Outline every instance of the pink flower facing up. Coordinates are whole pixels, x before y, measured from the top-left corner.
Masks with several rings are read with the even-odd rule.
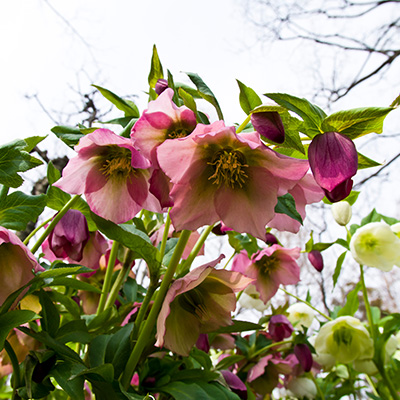
[[[194,269],[182,278],[173,282],[166,296],[157,321],[157,339],[156,346],[160,347],[164,346],[170,350],[182,356],[187,356],[199,337],[200,333],[209,333],[221,327],[232,324],[231,313],[235,310],[236,304],[235,292],[244,289],[252,280],[237,272],[218,270],[213,267],[224,257],[220,256],[217,260]]]
[[[278,154],[264,145],[256,132],[236,134],[234,127],[226,127],[221,120],[211,125],[198,125],[191,135],[185,139],[164,142],[157,150],[159,164],[174,185],[170,194],[175,204],[170,215],[177,230],[185,229],[192,230],[221,221],[230,228],[238,232],[246,232],[261,239],[265,237],[265,226],[275,215],[275,207],[277,203],[277,197],[286,194],[305,174],[309,166],[307,161],[294,159]]]
[[[300,269],[296,261],[300,255],[300,248],[287,249],[277,244],[254,253],[249,260],[246,250],[243,250],[233,258],[232,271],[240,272],[249,277],[255,279],[253,283],[260,294],[260,299],[266,304],[276,293],[280,285],[295,284],[300,281]]]
[[[336,132],[327,132],[314,137],[309,147],[308,154],[310,166],[316,181],[324,191],[327,198],[332,202],[337,202],[344,199],[350,194],[353,184],[352,177],[357,173],[358,163],[358,155],[354,144],[352,140],[341,134]]]
[[[34,276],[33,271],[36,272],[44,270],[39,264],[34,256],[31,252],[14,233],[0,226],[0,279],[1,283],[0,296],[0,304],[1,306],[9,295],[29,282]]]
[[[117,135],[108,129],[99,129],[82,138],[75,148],[79,155],[71,159],[63,171],[62,178],[53,185],[71,194],[84,194],[92,211],[102,217],[117,223],[122,223],[131,219],[143,208],[156,212],[160,212],[160,205],[156,198],[149,192],[150,162],[133,147],[131,140]]]

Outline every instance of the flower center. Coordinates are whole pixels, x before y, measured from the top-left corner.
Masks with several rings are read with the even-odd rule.
[[[228,148],[219,151],[215,154],[211,162],[206,163],[214,167],[214,174],[207,178],[219,187],[223,184],[233,189],[238,187],[242,188],[248,177],[244,169],[248,167],[244,155],[240,152]]]
[[[343,344],[347,346],[347,345],[351,345],[353,338],[352,332],[348,329],[344,328],[343,328],[336,330],[333,334],[333,338],[334,340],[338,345]]]
[[[203,295],[199,289],[193,289],[189,291],[182,294],[178,297],[179,305],[185,310],[192,314],[196,315],[202,322],[209,320],[208,311],[205,304]]]
[[[256,267],[258,268],[261,275],[265,277],[266,277],[270,276],[271,272],[272,272],[276,269],[278,262],[278,260],[274,254],[270,256],[264,255],[260,260],[255,262]]]
[[[168,130],[166,135],[166,139],[173,139],[182,138],[187,136],[193,131],[193,127],[192,129],[188,129],[188,128],[183,126],[178,123],[178,124],[174,126],[174,125]]]
[[[365,233],[364,236],[363,234],[360,241],[362,245],[366,250],[373,251],[376,246],[377,248],[378,242],[377,238],[373,235],[369,233]]]
[[[134,172],[134,169],[131,165],[131,154],[130,150],[125,148],[114,145],[110,145],[107,154],[104,158],[100,170],[106,177],[118,180],[125,181],[127,180],[132,172]]]

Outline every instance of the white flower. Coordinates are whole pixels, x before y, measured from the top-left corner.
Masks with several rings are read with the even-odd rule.
[[[390,271],[394,265],[400,265],[400,240],[392,230],[389,225],[383,222],[372,222],[357,229],[350,242],[350,250],[355,260],[361,264],[380,269],[383,271]]]
[[[314,399],[317,395],[317,389],[314,383],[311,379],[303,377],[299,377],[292,379],[288,385],[288,389],[292,392],[293,396],[297,398],[301,398],[305,397],[309,399]]]
[[[322,326],[316,338],[314,346],[317,354],[328,354],[332,356],[340,363],[348,363],[357,360],[371,360],[374,354],[373,340],[371,339],[368,331],[358,319],[350,316],[343,316],[329,322]]]
[[[246,287],[246,288],[241,295],[239,299],[239,303],[241,307],[248,309],[254,309],[261,312],[265,310],[269,307],[270,302],[265,303],[260,299],[260,295],[255,286],[251,284]]]
[[[350,204],[346,201],[340,201],[342,202],[333,203],[331,206],[331,211],[334,218],[337,223],[342,226],[346,226],[349,222],[352,216],[352,210]]]
[[[288,319],[297,330],[302,330],[302,326],[309,328],[311,325],[315,316],[314,310],[304,303],[300,302],[292,305],[287,309],[288,314]]]

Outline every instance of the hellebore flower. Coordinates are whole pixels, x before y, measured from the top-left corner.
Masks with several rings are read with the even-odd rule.
[[[311,369],[313,364],[313,360],[311,352],[309,347],[304,343],[299,343],[294,346],[294,353],[304,371],[308,373]]]
[[[286,249],[279,245],[274,245],[254,253],[249,260],[246,250],[243,250],[233,258],[232,271],[238,271],[251,278],[256,279],[253,283],[260,294],[260,298],[265,304],[273,297],[277,291],[280,284],[297,284],[300,280],[300,269],[296,261],[300,255],[300,248]]]
[[[310,166],[316,181],[323,189],[327,198],[332,202],[337,202],[344,199],[349,195],[352,188],[353,182],[351,178],[356,174],[358,166],[358,155],[354,144],[352,140],[341,134],[336,132],[327,132],[317,135],[313,138],[308,150],[308,155]]]
[[[318,355],[328,354],[332,356],[340,363],[348,363],[357,360],[364,360],[371,359],[374,354],[374,350],[373,341],[370,336],[368,331],[358,319],[350,316],[343,316],[329,322],[322,326],[315,340],[314,346]]]
[[[308,259],[314,268],[319,272],[320,272],[323,270],[324,264],[323,258],[321,252],[318,250],[311,250],[307,255]]]
[[[311,174],[307,174],[292,188],[287,192],[292,195],[295,201],[297,211],[304,221],[306,215],[305,209],[307,204],[318,202],[324,198],[324,192],[316,182]],[[297,233],[301,227],[301,223],[298,221],[285,214],[277,213],[273,219],[268,224],[269,227],[277,229],[281,231],[288,231],[293,233]]]
[[[303,303],[294,303],[286,310],[288,314],[288,318],[295,328],[302,330],[302,326],[309,328],[311,325],[315,316],[314,310],[307,305]]]
[[[285,132],[283,124],[280,116],[278,112],[272,111],[268,111],[266,112],[255,112],[251,114],[251,122],[254,128],[260,135],[273,142],[280,144],[284,143],[285,137]]]
[[[349,223],[352,216],[352,210],[350,204],[346,201],[340,201],[342,202],[333,203],[331,206],[331,211],[334,218],[337,223],[342,226],[346,226]]]
[[[238,395],[240,399],[247,400],[247,388],[246,386],[237,375],[232,372],[228,370],[222,370],[221,373],[226,383],[230,388],[232,391]]]
[[[297,377],[290,381],[287,387],[293,396],[294,397],[299,399],[306,398],[311,400],[317,397],[317,389],[314,382],[310,379],[305,377]]]
[[[71,194],[85,194],[86,199],[92,211],[102,217],[117,223],[122,223],[131,219],[143,208],[156,212],[161,210],[159,203],[155,197],[149,193],[150,162],[133,147],[131,140],[120,136],[107,129],[97,129],[97,130],[81,138],[75,149],[78,153],[76,157],[72,158],[64,169],[61,179],[53,185]]]
[[[170,350],[180,355],[187,356],[201,333],[209,333],[221,327],[232,324],[231,313],[235,310],[236,304],[235,292],[244,289],[252,280],[237,272],[213,269],[222,258],[222,256],[215,261],[196,268],[183,277],[173,282],[167,293],[157,321],[157,339],[156,346],[160,347],[164,346]]]
[[[255,286],[253,284],[249,284],[242,293],[239,299],[239,303],[241,307],[248,309],[254,309],[261,312],[267,309],[269,305],[269,303],[265,304],[260,298],[260,294],[257,290]]]
[[[290,337],[294,329],[287,317],[283,315],[273,315],[270,319],[268,327],[268,332],[272,339],[277,342],[281,341],[286,338]]]
[[[36,272],[44,270],[31,252],[14,233],[0,226],[0,279],[1,283],[0,298],[0,304],[1,306],[9,295],[29,282],[29,281],[35,277],[32,271]]]
[[[265,238],[265,226],[275,215],[275,207],[277,203],[277,197],[286,194],[305,174],[308,168],[307,160],[299,160],[278,154],[263,144],[256,132],[236,134],[234,127],[225,127],[221,120],[211,125],[198,125],[189,138],[172,141],[166,141],[157,148],[158,163],[174,185],[170,194],[174,202],[174,206],[171,211],[171,219],[176,229],[194,230],[204,225],[210,225],[220,221],[235,231],[249,233],[261,239]]]
[[[350,242],[350,250],[355,260],[361,264],[377,268],[383,271],[390,271],[394,265],[400,266],[400,239],[392,230],[390,226],[383,222],[371,222],[357,229]]]

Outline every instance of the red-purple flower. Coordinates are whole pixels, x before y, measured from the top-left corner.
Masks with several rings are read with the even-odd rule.
[[[183,277],[173,282],[167,293],[157,321],[157,339],[156,346],[160,347],[164,346],[177,354],[187,356],[201,333],[208,333],[216,330],[221,327],[232,324],[231,313],[235,310],[236,304],[235,292],[244,289],[252,280],[237,272],[215,269],[214,267],[220,260],[222,256],[216,260],[193,270]]]
[[[284,142],[285,138],[285,130],[283,125],[282,120],[278,112],[274,111],[267,111],[265,112],[255,112],[251,114],[251,121],[254,128],[260,135],[273,142],[280,144]]]
[[[44,270],[31,252],[14,233],[0,226],[0,279],[1,283],[0,296],[0,304],[1,306],[9,295],[28,283],[34,276],[33,271],[36,272]]]
[[[350,193],[352,188],[353,182],[351,178],[356,174],[358,166],[358,155],[353,141],[347,137],[337,132],[325,132],[314,137],[308,149],[308,155],[310,166],[316,181],[324,191],[327,198],[332,202],[336,202],[345,199]]]
[[[246,250],[243,250],[233,258],[232,270],[240,272],[249,277],[255,279],[253,283],[260,294],[260,298],[265,304],[273,297],[277,291],[280,284],[295,284],[299,282],[300,278],[300,269],[296,261],[300,255],[300,248],[287,249],[277,244],[254,253],[249,260]]]
[[[62,178],[53,185],[71,194],[84,194],[89,205],[93,212],[116,223],[122,223],[131,219],[143,208],[157,212],[161,210],[159,202],[149,191],[150,161],[143,156],[134,147],[130,139],[119,136],[107,129],[99,129],[82,138],[75,149],[78,153],[76,157],[72,158],[63,171]]]
[[[268,332],[272,339],[277,342],[281,341],[286,338],[290,337],[294,329],[292,325],[285,315],[273,315],[270,319],[268,327]]]
[[[278,196],[282,196],[292,189],[305,174],[308,168],[308,162],[281,155],[265,146],[256,132],[236,134],[234,127],[225,127],[221,120],[211,125],[198,125],[189,138],[167,141],[158,147],[157,152],[159,164],[174,185],[170,194],[174,202],[174,206],[171,212],[171,218],[177,230],[186,229],[191,230],[220,221],[237,232],[246,232],[261,239],[265,238],[265,226],[275,215],[275,208]]]
[[[321,252],[317,250],[311,250],[307,255],[308,259],[314,268],[319,272],[320,272],[323,270],[324,264],[323,258]]]

